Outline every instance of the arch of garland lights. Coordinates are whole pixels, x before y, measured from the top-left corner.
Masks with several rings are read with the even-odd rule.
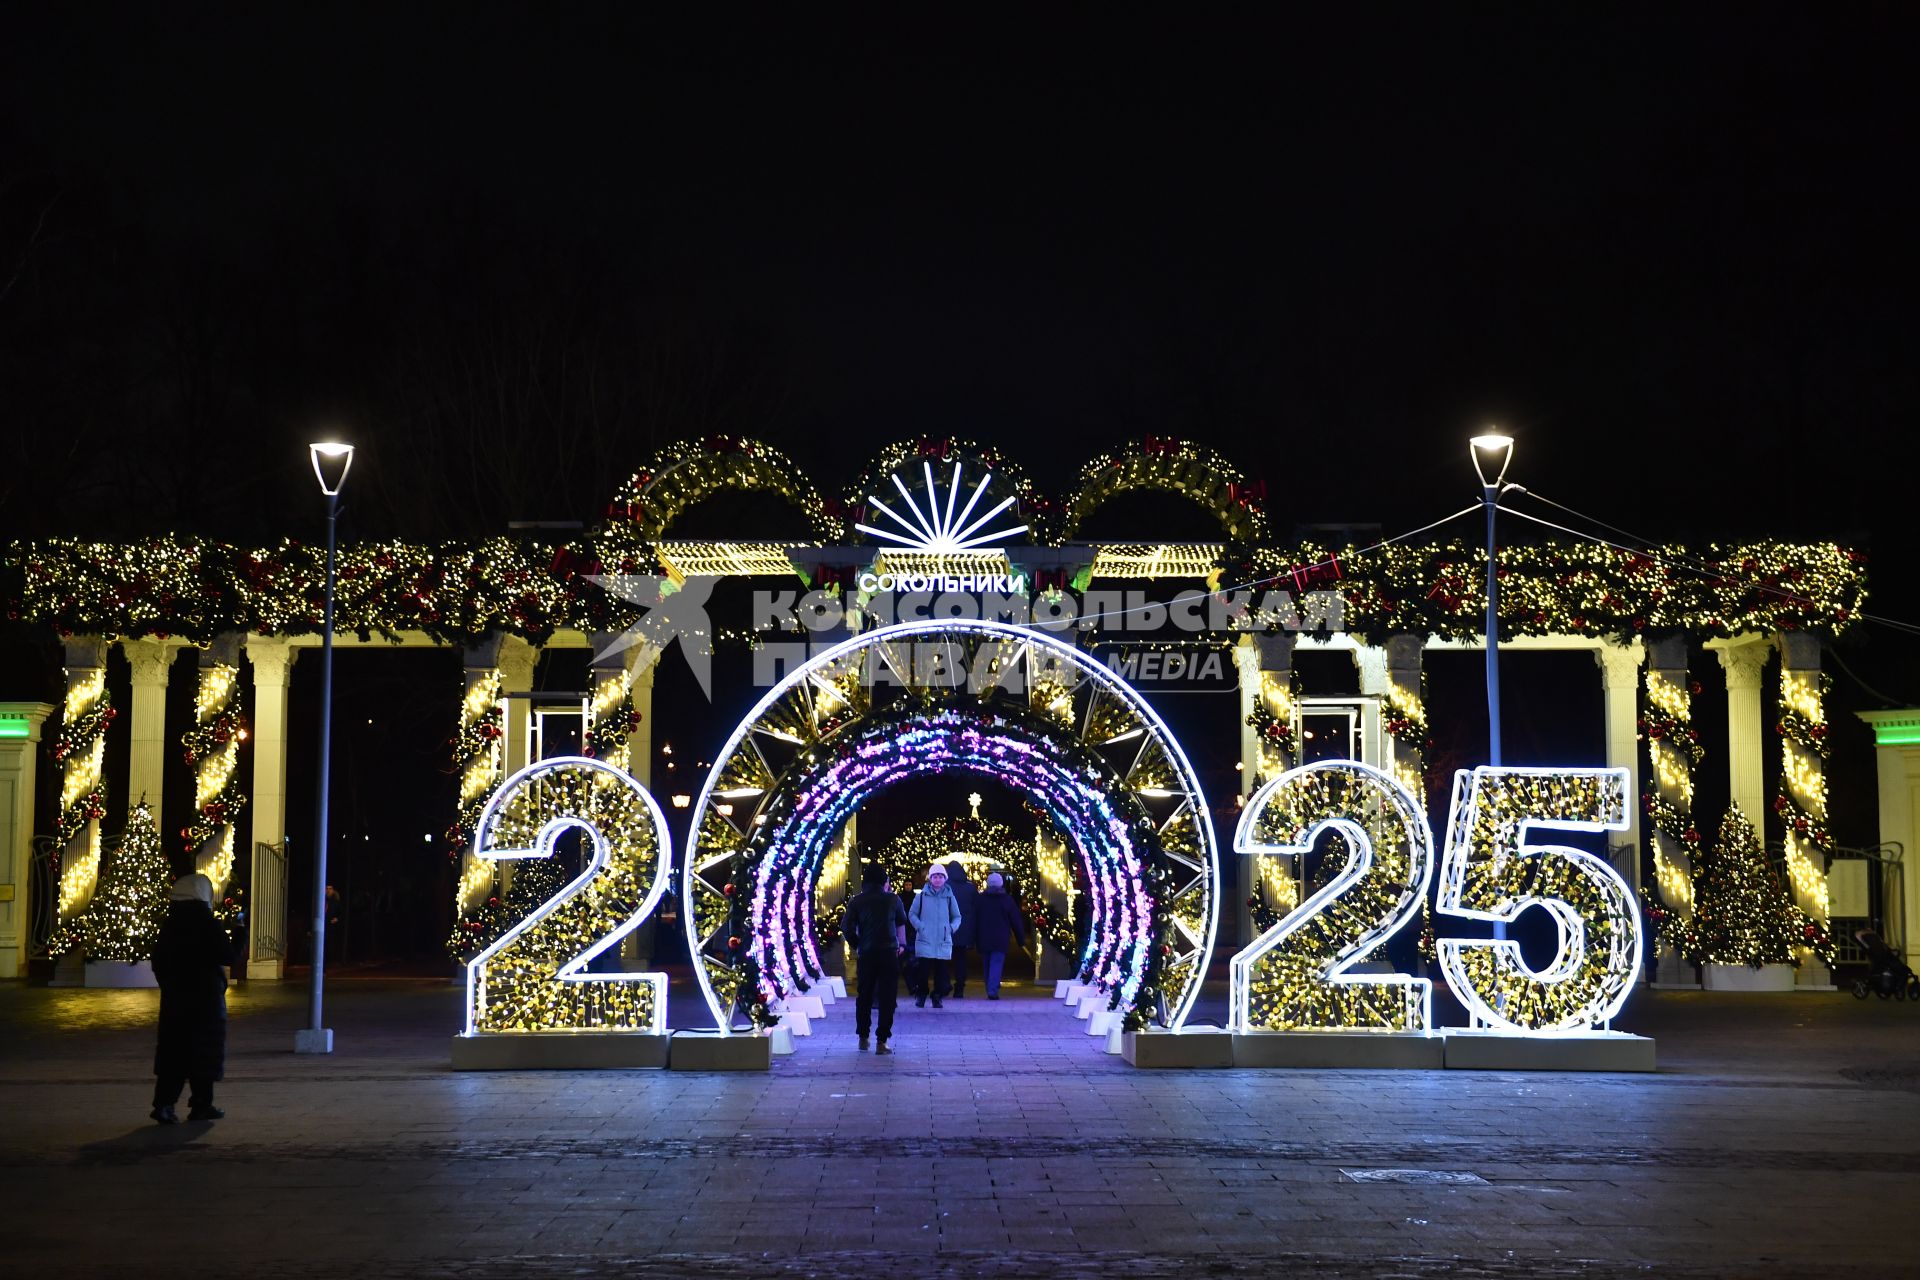
[[[719,1027],[730,1032],[739,1006],[761,1024],[767,1003],[805,989],[823,973],[810,910],[816,876],[836,834],[864,801],[903,777],[929,771],[967,771],[991,776],[1031,795],[1085,862],[1091,887],[1090,931],[1079,972],[1135,1025],[1183,1026],[1207,969],[1218,921],[1218,861],[1211,824],[1196,774],[1162,719],[1123,681],[1079,649],[1031,630],[983,620],[888,626],[837,645],[792,672],[750,711],[723,748],[698,798],[683,873],[684,915],[698,980]]]

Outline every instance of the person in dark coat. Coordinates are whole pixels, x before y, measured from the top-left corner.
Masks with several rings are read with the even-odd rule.
[[[967,874],[965,866],[958,858],[947,863],[949,884],[961,913],[961,922],[954,932],[951,963],[952,997],[958,999],[963,998],[967,975],[967,951],[975,946],[973,934],[974,903],[978,893]]]
[[[1006,954],[1015,940],[1024,945],[1026,934],[1026,923],[1018,902],[1006,892],[1004,878],[997,872],[988,875],[985,889],[976,899],[975,941],[982,955],[988,1000],[998,1000]]]
[[[888,884],[886,873],[879,864],[869,864],[862,875],[862,892],[849,900],[842,918],[842,933],[857,951],[856,1028],[861,1052],[869,1048],[869,1031],[874,1010],[878,1005],[877,1054],[888,1055],[897,1001],[900,956],[905,952],[907,916],[901,901]]]
[[[195,873],[181,877],[169,890],[170,908],[153,947],[152,967],[161,991],[152,1118],[162,1124],[178,1123],[175,1105],[185,1085],[191,1080],[189,1121],[208,1121],[223,1118],[224,1112],[213,1104],[213,1086],[223,1075],[227,1022],[227,968],[232,962],[231,942],[211,912],[212,886],[207,876]]]

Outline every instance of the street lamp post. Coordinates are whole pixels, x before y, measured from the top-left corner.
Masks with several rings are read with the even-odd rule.
[[[1470,441],[1472,458],[1482,486],[1482,498],[1486,521],[1486,582],[1485,663],[1486,691],[1489,719],[1489,765],[1498,767],[1502,762],[1498,646],[1496,509],[1506,471],[1511,460],[1513,440],[1504,434],[1490,433],[1474,437]],[[1492,931],[1496,940],[1508,937],[1508,922],[1496,921]],[[1499,998],[1500,1007],[1505,1008],[1504,991]]]
[[[1481,483],[1486,525],[1486,585],[1485,664],[1486,693],[1489,717],[1489,765],[1498,766],[1502,763],[1498,646],[1496,509],[1504,477],[1512,456],[1513,440],[1504,434],[1492,433],[1473,437],[1470,442],[1473,461]]]
[[[334,635],[338,499],[353,458],[353,446],[331,442],[310,444],[310,458],[323,494],[327,499],[327,552],[322,654],[321,728],[319,754],[318,807],[315,846],[313,904],[313,945],[309,1027],[296,1032],[296,1053],[331,1053],[333,1031],[323,1026],[323,993],[325,948],[327,865],[329,833],[330,759],[332,703],[332,651]]]

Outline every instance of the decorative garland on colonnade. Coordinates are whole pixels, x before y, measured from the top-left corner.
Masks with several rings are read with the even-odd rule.
[[[1859,613],[1866,591],[1863,555],[1834,544],[1769,542],[1673,552],[1664,562],[1587,543],[1507,547],[1500,550],[1502,634],[1616,637],[1679,629],[1696,638],[1802,631],[1830,639],[1845,632]],[[204,643],[223,630],[296,636],[320,631],[324,592],[324,551],[290,540],[268,550],[165,536],[132,545],[53,539],[13,543],[5,559],[3,586],[9,618],[49,623],[62,635],[179,636]],[[368,635],[415,631],[448,644],[472,643],[496,631],[543,643],[562,627],[590,633],[623,630],[641,611],[590,581],[602,566],[628,574],[652,571],[651,553],[581,541],[561,546],[496,538],[475,546],[372,543],[343,548],[336,611],[340,631]],[[1337,579],[1324,572],[1309,589],[1339,591],[1346,631],[1462,639],[1479,636],[1485,621],[1475,583],[1483,578],[1484,550],[1450,541],[1388,546],[1357,557],[1313,544],[1233,553],[1221,569],[1222,589],[1254,583],[1291,590],[1297,565],[1337,565]],[[1683,554],[1710,567],[1706,577],[1675,567]],[[128,568],[132,562],[165,564],[164,578]]]

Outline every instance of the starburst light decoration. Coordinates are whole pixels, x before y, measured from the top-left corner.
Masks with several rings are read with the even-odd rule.
[[[991,470],[983,474],[956,516],[955,509],[963,485],[964,465],[957,461],[951,464],[951,483],[937,486],[931,461],[923,461],[925,508],[896,472],[890,478],[907,513],[904,517],[878,495],[868,495],[868,503],[899,527],[893,530],[857,522],[854,528],[902,549],[934,557],[953,555],[995,545],[1027,531],[1025,523],[983,533],[1006,509],[1014,505],[1018,495],[1010,495],[977,517],[972,514],[994,478]]]

